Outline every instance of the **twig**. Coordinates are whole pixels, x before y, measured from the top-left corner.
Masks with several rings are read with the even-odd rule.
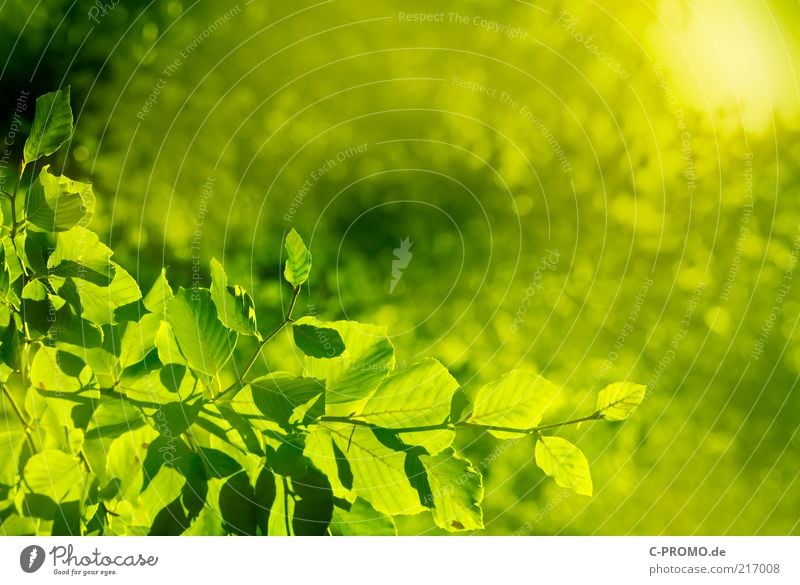
[[[466,421],[461,421],[454,423],[445,422],[440,424],[411,427],[386,429],[395,432],[420,432],[451,429],[459,427],[478,428],[483,430],[524,434],[532,434],[547,430],[594,420],[600,420],[603,416],[598,412],[581,418],[523,429],[499,426],[487,425]],[[348,417],[322,416],[316,420],[321,423],[328,422],[342,423],[371,428],[383,428],[365,421]]]
[[[288,324],[293,322],[292,315],[302,288],[298,285],[294,290],[287,312],[284,318],[276,328],[268,335],[260,341],[254,354],[237,380],[223,391],[217,395],[217,398],[222,398],[235,390],[243,383],[245,378],[254,366],[264,346],[281,332]]]
[[[7,388],[5,384],[0,384],[4,393],[8,398],[12,407],[12,408],[22,424],[25,431],[27,441],[32,451],[36,451],[31,435],[31,429],[30,425],[19,406]]]

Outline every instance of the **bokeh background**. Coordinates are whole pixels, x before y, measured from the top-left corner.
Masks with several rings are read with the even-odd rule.
[[[800,81],[800,6],[796,0],[501,1],[248,1],[4,0],[0,7],[0,131],[11,129],[17,104],[70,83],[76,120],[75,138],[55,166],[77,179],[93,181],[99,200],[93,226],[146,289],[164,265],[173,284],[191,285],[193,263],[201,262],[204,282],[211,257],[222,259],[231,278],[253,291],[263,327],[278,319],[290,293],[279,278],[282,234],[294,226],[310,244],[316,265],[299,309],[330,319],[346,318],[388,325],[401,362],[428,355],[442,360],[470,392],[513,367],[538,370],[564,387],[552,420],[593,411],[595,393],[606,383],[626,379],[648,384],[648,397],[626,424],[593,424],[562,432],[588,454],[596,487],[593,499],[568,494],[536,470],[530,441],[500,443],[478,433],[461,435],[460,446],[486,476],[486,534],[799,534],[800,372]],[[278,342],[258,368],[298,370],[301,362],[287,343]],[[429,519],[414,517],[399,523],[405,534],[437,533]],[[400,278],[393,278],[392,263],[404,238],[413,242]]]

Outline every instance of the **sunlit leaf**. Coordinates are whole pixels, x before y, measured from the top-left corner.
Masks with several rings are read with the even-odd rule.
[[[25,201],[25,210],[26,218],[33,228],[48,232],[61,232],[69,230],[79,224],[83,226],[87,225],[94,211],[95,200],[91,184],[74,181],[64,176],[57,176],[50,173],[50,168],[47,164],[41,171],[37,180],[32,183],[28,191]]]
[[[206,289],[188,290],[181,287],[174,297],[167,302],[167,320],[171,327],[181,351],[190,366],[197,371],[213,376],[220,372],[232,355],[237,339],[237,333],[226,328],[218,318],[216,309],[212,301],[210,292]]]
[[[476,396],[473,411],[468,420],[472,423],[492,427],[500,427],[523,430],[538,426],[545,411],[557,393],[558,388],[539,375],[518,370],[514,370],[496,381],[488,384],[481,388]],[[518,435],[500,430],[491,430],[492,434],[501,438],[508,438]]]
[[[360,409],[377,387],[381,380],[387,376],[395,364],[394,349],[387,336],[387,328],[348,321],[326,322],[327,327],[338,331],[345,345],[345,350],[339,357],[322,359],[306,356],[304,375],[326,381],[326,414],[336,416],[346,416]]]
[[[298,287],[305,283],[308,278],[311,268],[312,258],[310,253],[296,230],[292,229],[286,237],[285,246],[287,257],[284,273],[286,280],[294,287]]]
[[[57,503],[79,498],[83,485],[83,471],[78,460],[74,457],[60,451],[46,450],[31,457],[26,464],[23,473],[26,486],[32,493],[47,496]]]
[[[483,493],[482,476],[467,460],[459,458],[451,448],[434,457],[422,455],[421,460],[427,473],[432,503],[432,514],[437,525],[449,531],[477,530],[483,528],[481,504]]]
[[[227,279],[223,266],[215,259],[211,259],[211,268],[212,283],[210,291],[212,299],[215,305],[220,321],[227,327],[243,335],[258,335],[254,302],[250,294],[239,285],[228,286]]]
[[[399,369],[383,380],[360,411],[356,413],[356,417],[377,426],[393,429],[437,425],[443,424],[449,417],[452,398],[459,385],[446,368],[438,361],[432,358],[428,358],[404,368]]]
[[[580,449],[568,441],[559,437],[543,436],[536,442],[535,455],[537,465],[548,475],[554,478],[558,485],[573,490],[579,494],[591,496],[593,492],[593,486],[587,459]]]
[[[388,515],[407,514],[414,514],[424,511],[425,507],[420,502],[420,494],[412,485],[406,470],[406,454],[389,448],[378,439],[371,429],[340,423],[325,423],[327,437],[346,458],[346,462],[352,475],[352,491],[369,502],[378,511]],[[309,453],[316,466],[318,459],[326,457],[324,453]],[[322,465],[323,472],[330,469],[330,463]],[[317,437],[324,442],[325,433]],[[310,452],[308,445],[305,451]]]
[[[643,401],[646,393],[646,386],[627,382],[621,382],[608,385],[599,393],[597,401],[597,411],[605,420],[614,421],[626,420]]]
[[[361,498],[356,498],[355,502],[348,504],[349,508],[342,507],[338,504],[334,507],[332,519],[329,528],[331,535],[338,536],[393,536],[397,534],[395,523],[391,517],[376,511],[367,501]]]

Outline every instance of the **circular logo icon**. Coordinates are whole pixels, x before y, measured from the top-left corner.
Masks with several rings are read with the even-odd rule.
[[[24,548],[20,555],[20,565],[23,571],[27,573],[34,573],[42,567],[46,557],[44,549],[40,546],[36,545],[32,545]]]

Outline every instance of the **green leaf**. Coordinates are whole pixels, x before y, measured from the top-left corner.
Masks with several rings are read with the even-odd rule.
[[[357,498],[352,492],[353,480],[352,471],[345,455],[333,441],[328,429],[320,426],[316,426],[311,428],[305,439],[304,455],[319,469],[328,477],[335,497],[351,502]]]
[[[119,490],[122,497],[129,500],[135,498],[143,489],[145,478],[143,468],[144,463],[150,443],[158,436],[157,432],[148,426],[144,426],[136,430],[124,433],[112,442],[108,451],[107,462],[107,473],[109,478],[116,478],[119,482]]]
[[[155,347],[155,340],[160,328],[167,301],[172,298],[173,294],[165,275],[166,271],[162,270],[161,274],[145,297],[143,303],[149,313],[142,315],[137,322],[131,322],[126,325],[120,343],[120,353],[119,360],[122,368],[138,363]]]
[[[579,448],[568,441],[559,437],[542,436],[536,443],[535,452],[536,463],[546,474],[554,478],[558,485],[573,490],[579,494],[591,496],[593,492],[593,486],[587,459]]]
[[[24,160],[27,165],[43,156],[47,156],[55,152],[71,137],[73,129],[73,118],[70,103],[70,87],[68,86],[64,89],[49,93],[39,97],[36,101],[35,115],[30,134],[24,146]]]
[[[187,365],[186,359],[183,356],[179,348],[172,328],[167,321],[161,321],[155,339],[155,345],[157,349],[158,357],[159,361],[164,364],[172,364]]]
[[[112,324],[116,322],[115,313],[119,308],[138,301],[141,297],[141,292],[135,279],[125,270],[110,260],[112,251],[100,242],[98,236],[92,232],[80,227],[76,227],[68,231],[57,234],[55,250],[48,260],[49,282],[59,296],[63,298],[85,319],[98,325]]]
[[[22,332],[16,329],[15,318],[12,318],[0,337],[0,355],[4,364],[17,371],[21,370],[25,343],[25,338]]]
[[[83,486],[83,473],[78,460],[74,457],[63,452],[55,450],[44,450],[30,458],[26,464],[23,473],[24,480],[32,493],[46,496],[58,503],[64,501],[79,499]]]
[[[287,281],[295,288],[300,286],[305,283],[308,278],[310,272],[312,261],[312,256],[299,235],[293,228],[286,237],[285,242],[285,247],[287,254],[287,258],[285,266],[284,275]]]
[[[368,501],[377,511],[389,515],[407,515],[420,513],[427,509],[420,503],[420,494],[411,484],[406,468],[407,454],[390,448],[380,441],[371,429],[342,423],[325,423],[324,430],[319,433],[313,447],[306,443],[306,454],[317,466],[330,477],[332,444],[346,457],[346,462],[352,477],[352,492]],[[341,485],[342,475],[340,472],[336,480],[331,479],[331,485],[335,488]],[[344,467],[339,464],[339,471]]]
[[[22,517],[12,513],[10,516],[6,517],[0,525],[0,534],[7,536],[37,536],[36,524],[33,518]]]
[[[39,348],[34,357],[30,369],[30,382],[32,386],[42,391],[57,393],[68,393],[79,392],[89,386],[92,375],[88,368],[84,368],[81,360],[64,352],[58,351],[52,347],[44,346]],[[63,370],[68,369],[68,365],[71,361],[79,364],[76,372],[69,372],[76,375],[69,375]]]
[[[482,510],[480,506],[483,496],[482,476],[469,461],[458,457],[453,450],[449,449],[433,457],[424,455],[420,458],[427,473],[433,507],[432,514],[437,525],[449,531],[476,530],[483,528]]]
[[[226,480],[220,491],[219,498],[219,508],[226,532],[236,535],[256,535],[257,531],[259,516],[268,510],[258,504],[255,491],[251,484],[246,472],[242,471]]]
[[[396,429],[443,424],[449,418],[452,398],[459,385],[446,368],[437,359],[427,358],[404,369],[397,370],[383,380],[356,417],[366,422],[389,429]]]
[[[170,364],[162,368],[157,369],[143,362],[124,371],[118,383],[117,389],[134,402],[147,414],[158,414],[154,412],[148,412],[151,408],[159,411],[167,405],[175,402],[184,403],[188,410],[193,409],[188,401],[197,397],[201,392],[194,377],[186,373],[186,367],[178,364]],[[155,359],[150,361],[155,365]]]
[[[294,342],[301,351],[308,356],[321,359],[330,359],[341,355],[345,349],[344,343],[339,333],[334,329],[322,327],[318,327],[310,324],[296,324],[292,327],[293,331]]]
[[[217,312],[211,297],[210,291],[203,289],[187,290],[179,287],[178,293],[167,304],[167,320],[171,327],[181,351],[191,368],[211,376],[218,375],[231,356],[237,341],[237,333],[226,328],[217,317]]]
[[[338,503],[334,508],[332,519],[329,528],[330,534],[336,536],[394,536],[398,533],[393,518],[376,511],[365,499],[357,498],[352,504],[345,502],[350,508],[340,507]]]
[[[127,400],[120,398],[106,398],[96,408],[88,425],[85,436],[88,441],[98,438],[115,438],[127,432],[141,427],[144,423],[137,409]]]
[[[255,309],[253,299],[247,291],[238,285],[231,286],[227,285],[227,278],[223,266],[215,259],[211,259],[211,266],[212,281],[211,290],[211,297],[216,307],[219,318],[226,327],[244,335],[258,335]]]
[[[137,514],[136,523],[149,528],[153,523],[158,513],[179,497],[186,481],[184,477],[174,469],[164,464],[159,470],[155,477],[151,479],[147,487],[143,490],[136,503],[136,510]]]
[[[93,232],[80,226],[68,231],[57,234],[55,247],[47,262],[48,275],[53,276],[67,277],[89,281],[99,286],[108,286],[113,280],[115,269],[111,260],[112,250],[99,241],[99,237]],[[61,280],[54,280],[54,288],[61,284]]]
[[[300,378],[286,372],[276,372],[256,379],[250,384],[252,399],[258,409],[263,416],[277,423],[282,427],[288,430],[298,423],[308,423],[314,418],[322,414],[324,404],[318,400],[308,409],[303,410],[304,406],[314,399],[320,399],[326,388],[316,380],[305,378]]]
[[[0,431],[0,446],[2,446],[4,455],[0,462],[0,485],[13,485],[17,483],[18,467],[22,453],[25,447],[26,433],[19,424],[20,430],[11,430],[13,424],[10,419],[3,420],[4,417],[0,417],[0,425],[2,425],[2,431]],[[0,405],[6,406],[7,398],[4,393],[0,397]]]
[[[330,482],[324,474],[312,466],[308,466],[305,474],[291,477],[292,496],[295,501],[291,522],[293,534],[297,536],[319,536],[326,535],[333,511],[334,505]],[[295,458],[299,458],[299,454],[295,454]]]
[[[347,416],[361,409],[366,401],[395,365],[394,349],[386,334],[386,328],[349,321],[338,321],[325,324],[327,328],[336,329],[343,341],[346,349],[339,357],[322,359],[306,356],[305,360],[304,377],[312,377],[326,381],[326,414],[333,416]]]
[[[468,418],[469,422],[484,426],[503,427],[522,430],[534,427],[539,424],[546,409],[557,393],[558,388],[546,380],[542,376],[518,370],[513,370],[498,380],[486,385],[478,391],[472,415]],[[501,438],[508,438],[521,436],[517,433],[492,430],[492,434]]]
[[[50,165],[42,168],[37,181],[32,183],[28,191],[25,201],[25,212],[26,218],[32,227],[47,232],[59,232],[66,231],[78,225],[86,226],[94,213],[95,200],[91,184],[74,181],[64,176],[52,175],[49,171]]]
[[[646,386],[629,382],[620,382],[618,383],[610,384],[599,393],[597,401],[597,411],[605,420],[614,421],[619,421],[626,420],[643,400],[646,393]]]
[[[38,301],[45,300],[48,296],[48,291],[46,286],[39,280],[31,280],[23,287],[22,294],[22,299],[34,300]]]

